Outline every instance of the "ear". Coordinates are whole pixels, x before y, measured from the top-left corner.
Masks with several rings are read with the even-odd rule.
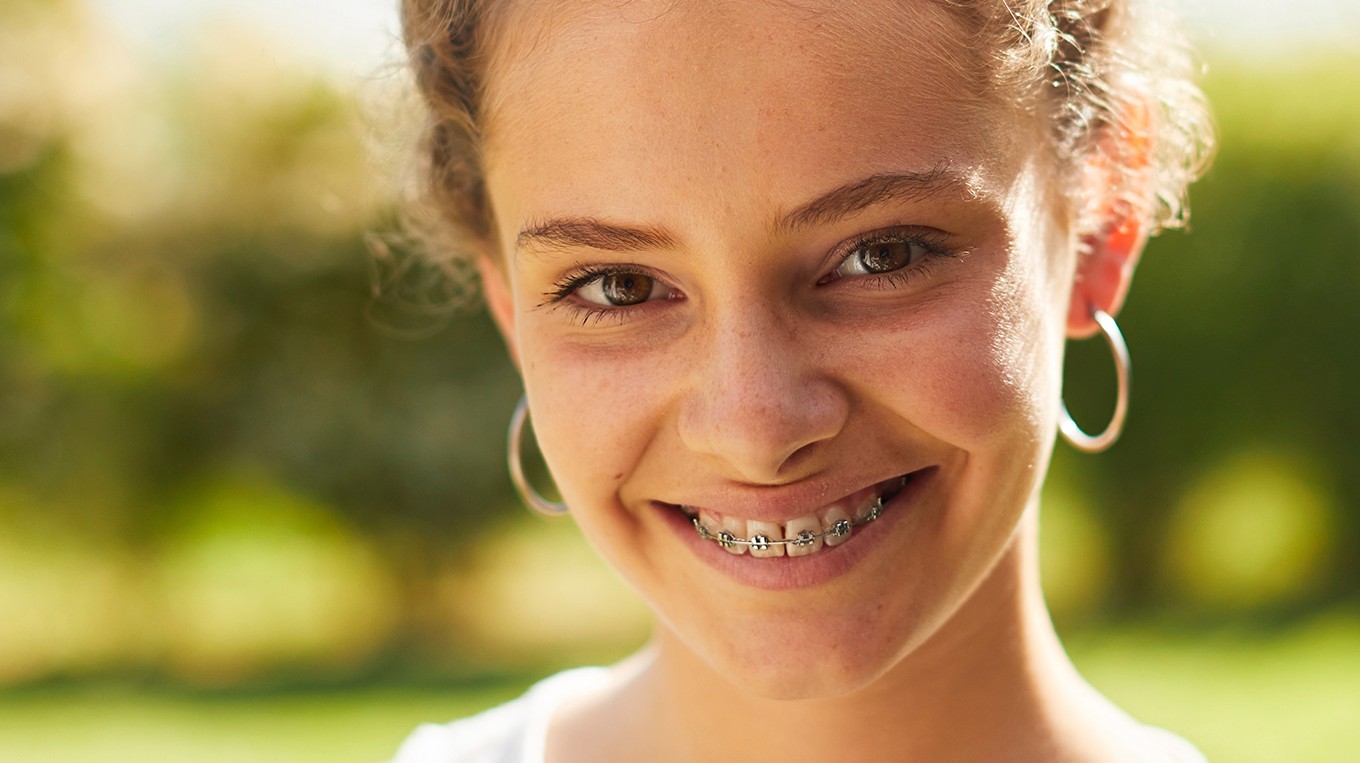
[[[1081,338],[1093,335],[1097,330],[1092,311],[1093,307],[1116,317],[1124,302],[1136,265],[1147,240],[1148,227],[1143,214],[1130,213],[1117,215],[1103,223],[1100,232],[1084,235],[1070,301],[1067,329],[1068,337]]]
[[[483,292],[489,311],[505,342],[512,361],[518,369],[520,364],[515,327],[514,300],[508,277],[503,270],[490,256],[478,256],[477,265]]]
[[[1152,154],[1149,106],[1142,102],[1134,102],[1128,106],[1123,123],[1109,128],[1083,169],[1082,190],[1086,203],[1076,272],[1070,299],[1067,331],[1068,337],[1081,338],[1093,335],[1098,329],[1092,316],[1093,307],[1115,317],[1121,308],[1127,295],[1135,268],[1149,236],[1152,204],[1151,166]]]

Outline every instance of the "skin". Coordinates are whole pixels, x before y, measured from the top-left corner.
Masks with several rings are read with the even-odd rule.
[[[499,241],[481,261],[488,303],[523,377],[538,442],[585,537],[657,614],[653,643],[619,668],[610,690],[567,707],[552,721],[548,760],[1149,760],[1160,754],[1155,739],[1087,686],[1073,670],[1051,629],[1035,573],[1037,497],[1056,432],[1064,337],[1090,334],[1089,304],[1115,313],[1143,242],[1138,220],[1092,192],[1078,197],[1108,218],[1079,233],[1038,122],[986,93],[958,40],[957,21],[932,4],[635,3],[516,7],[492,62],[487,177]],[[878,481],[927,467],[935,469],[922,491],[882,532],[873,550],[843,574],[816,585],[773,591],[747,585],[702,562],[665,520],[665,503],[705,506],[740,517],[751,504],[817,507]],[[585,301],[586,290],[554,295],[581,267],[620,266],[656,279],[661,299],[605,312]],[[859,235],[874,232],[929,241],[935,251],[887,278],[835,273]],[[789,226],[788,214],[832,190],[891,172],[929,176],[927,187]],[[588,243],[576,240],[583,220],[615,226],[630,234]],[[1098,165],[1080,174],[1091,190],[1108,187]]]

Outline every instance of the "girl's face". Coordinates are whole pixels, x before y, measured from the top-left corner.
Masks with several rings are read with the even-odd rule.
[[[562,494],[590,542],[657,612],[661,637],[763,696],[800,697],[839,694],[882,677],[953,615],[1010,547],[1044,474],[1055,428],[1063,336],[1075,258],[1063,208],[1055,200],[1041,124],[986,93],[976,54],[944,3],[825,4],[629,2],[518,9],[505,27],[491,73],[487,175],[501,248],[485,265],[487,297],[523,374],[536,436]],[[741,536],[826,527],[907,475],[907,487],[846,541],[775,558],[733,553],[696,535],[689,514]]]

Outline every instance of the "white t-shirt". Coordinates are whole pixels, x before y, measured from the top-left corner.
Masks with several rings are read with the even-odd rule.
[[[557,708],[571,699],[605,687],[609,680],[609,670],[600,666],[569,670],[552,676],[534,685],[522,696],[508,703],[467,718],[441,725],[431,724],[420,725],[403,743],[391,763],[543,763],[548,724]]]
[[[520,698],[470,717],[442,725],[422,724],[403,743],[391,763],[544,763],[548,725],[556,709],[569,700],[604,688],[609,683],[609,670],[600,666],[569,670],[550,677],[534,685]],[[1205,757],[1189,742],[1165,730],[1149,727],[1149,731],[1161,737],[1167,763],[1205,763]]]

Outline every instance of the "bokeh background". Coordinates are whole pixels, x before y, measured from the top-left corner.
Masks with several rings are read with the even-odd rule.
[[[419,261],[395,234],[394,192],[413,115],[403,95],[392,1],[340,0],[6,0],[0,6],[0,761],[378,761],[417,723],[454,717],[515,695],[534,679],[567,665],[616,660],[646,639],[646,614],[565,522],[538,521],[516,504],[503,471],[504,427],[519,389],[492,329],[465,292]],[[1152,243],[1121,321],[1135,358],[1132,414],[1123,441],[1103,457],[1080,456],[1060,445],[1047,491],[1043,528],[1045,582],[1059,627],[1080,668],[1104,691],[1144,720],[1179,730],[1218,761],[1351,761],[1360,743],[1360,171],[1360,7],[1346,0],[1290,6],[1184,0],[1220,125],[1222,150],[1210,175],[1193,189],[1191,234],[1170,233]],[[1080,421],[1102,421],[1113,399],[1108,354],[1096,341],[1071,348],[1068,401]]]

